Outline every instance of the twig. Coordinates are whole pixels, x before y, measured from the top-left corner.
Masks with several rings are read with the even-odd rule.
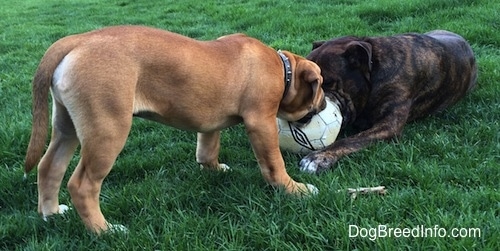
[[[373,193],[381,195],[385,195],[387,192],[387,190],[385,188],[385,186],[379,186],[375,187],[370,187],[352,188],[348,188],[346,192],[350,195],[352,199],[355,199],[357,196],[357,194],[364,194]],[[338,192],[343,192],[343,190],[338,190]]]

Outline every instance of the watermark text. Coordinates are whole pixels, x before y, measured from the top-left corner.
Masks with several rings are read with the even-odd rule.
[[[367,238],[373,241],[379,238],[407,238],[411,237],[416,238],[445,238],[449,237],[454,238],[481,238],[481,229],[477,228],[454,228],[448,229],[435,225],[432,227],[426,227],[422,225],[410,228],[392,227],[385,225],[379,225],[376,227],[371,227],[367,228],[354,225],[349,225],[349,238]]]

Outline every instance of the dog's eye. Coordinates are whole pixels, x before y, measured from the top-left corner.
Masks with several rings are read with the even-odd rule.
[[[334,89],[341,84],[341,79],[337,77],[327,77],[329,78],[324,78],[324,80],[323,87],[325,88],[332,89],[332,88]]]

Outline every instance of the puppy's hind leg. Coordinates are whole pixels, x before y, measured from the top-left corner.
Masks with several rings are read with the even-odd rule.
[[[221,164],[218,162],[218,158],[220,147],[220,131],[215,131],[208,133],[198,133],[197,138],[196,160],[200,164],[201,168],[204,168],[216,170],[227,171],[231,169],[225,164]]]
[[[47,216],[58,213],[63,213],[67,207],[59,204],[58,196],[62,180],[69,163],[79,142],[78,141],[73,123],[65,107],[56,101],[54,101],[53,108],[52,129],[51,140],[47,151],[42,158],[38,166],[38,211],[46,221]]]
[[[79,163],[71,177],[68,183],[68,188],[70,192],[72,201],[87,229],[99,234],[103,231],[112,230],[126,231],[125,227],[121,225],[113,225],[108,223],[101,211],[99,200],[100,193],[103,181],[110,171],[118,155],[124,146],[132,124],[132,113],[126,114],[123,109],[115,109],[116,113],[111,116],[98,116],[89,110],[82,111],[81,118],[75,123],[81,143],[81,158]],[[106,115],[113,113],[103,113]]]

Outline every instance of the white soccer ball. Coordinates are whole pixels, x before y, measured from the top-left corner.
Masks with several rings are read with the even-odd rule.
[[[291,122],[278,118],[277,120],[279,135],[279,143],[281,150],[288,151],[300,154],[306,154],[315,150],[321,149],[331,144],[336,140],[342,124],[342,117],[338,105],[327,98],[326,100],[327,104],[325,109],[312,117],[311,121],[303,126],[298,127]]]

